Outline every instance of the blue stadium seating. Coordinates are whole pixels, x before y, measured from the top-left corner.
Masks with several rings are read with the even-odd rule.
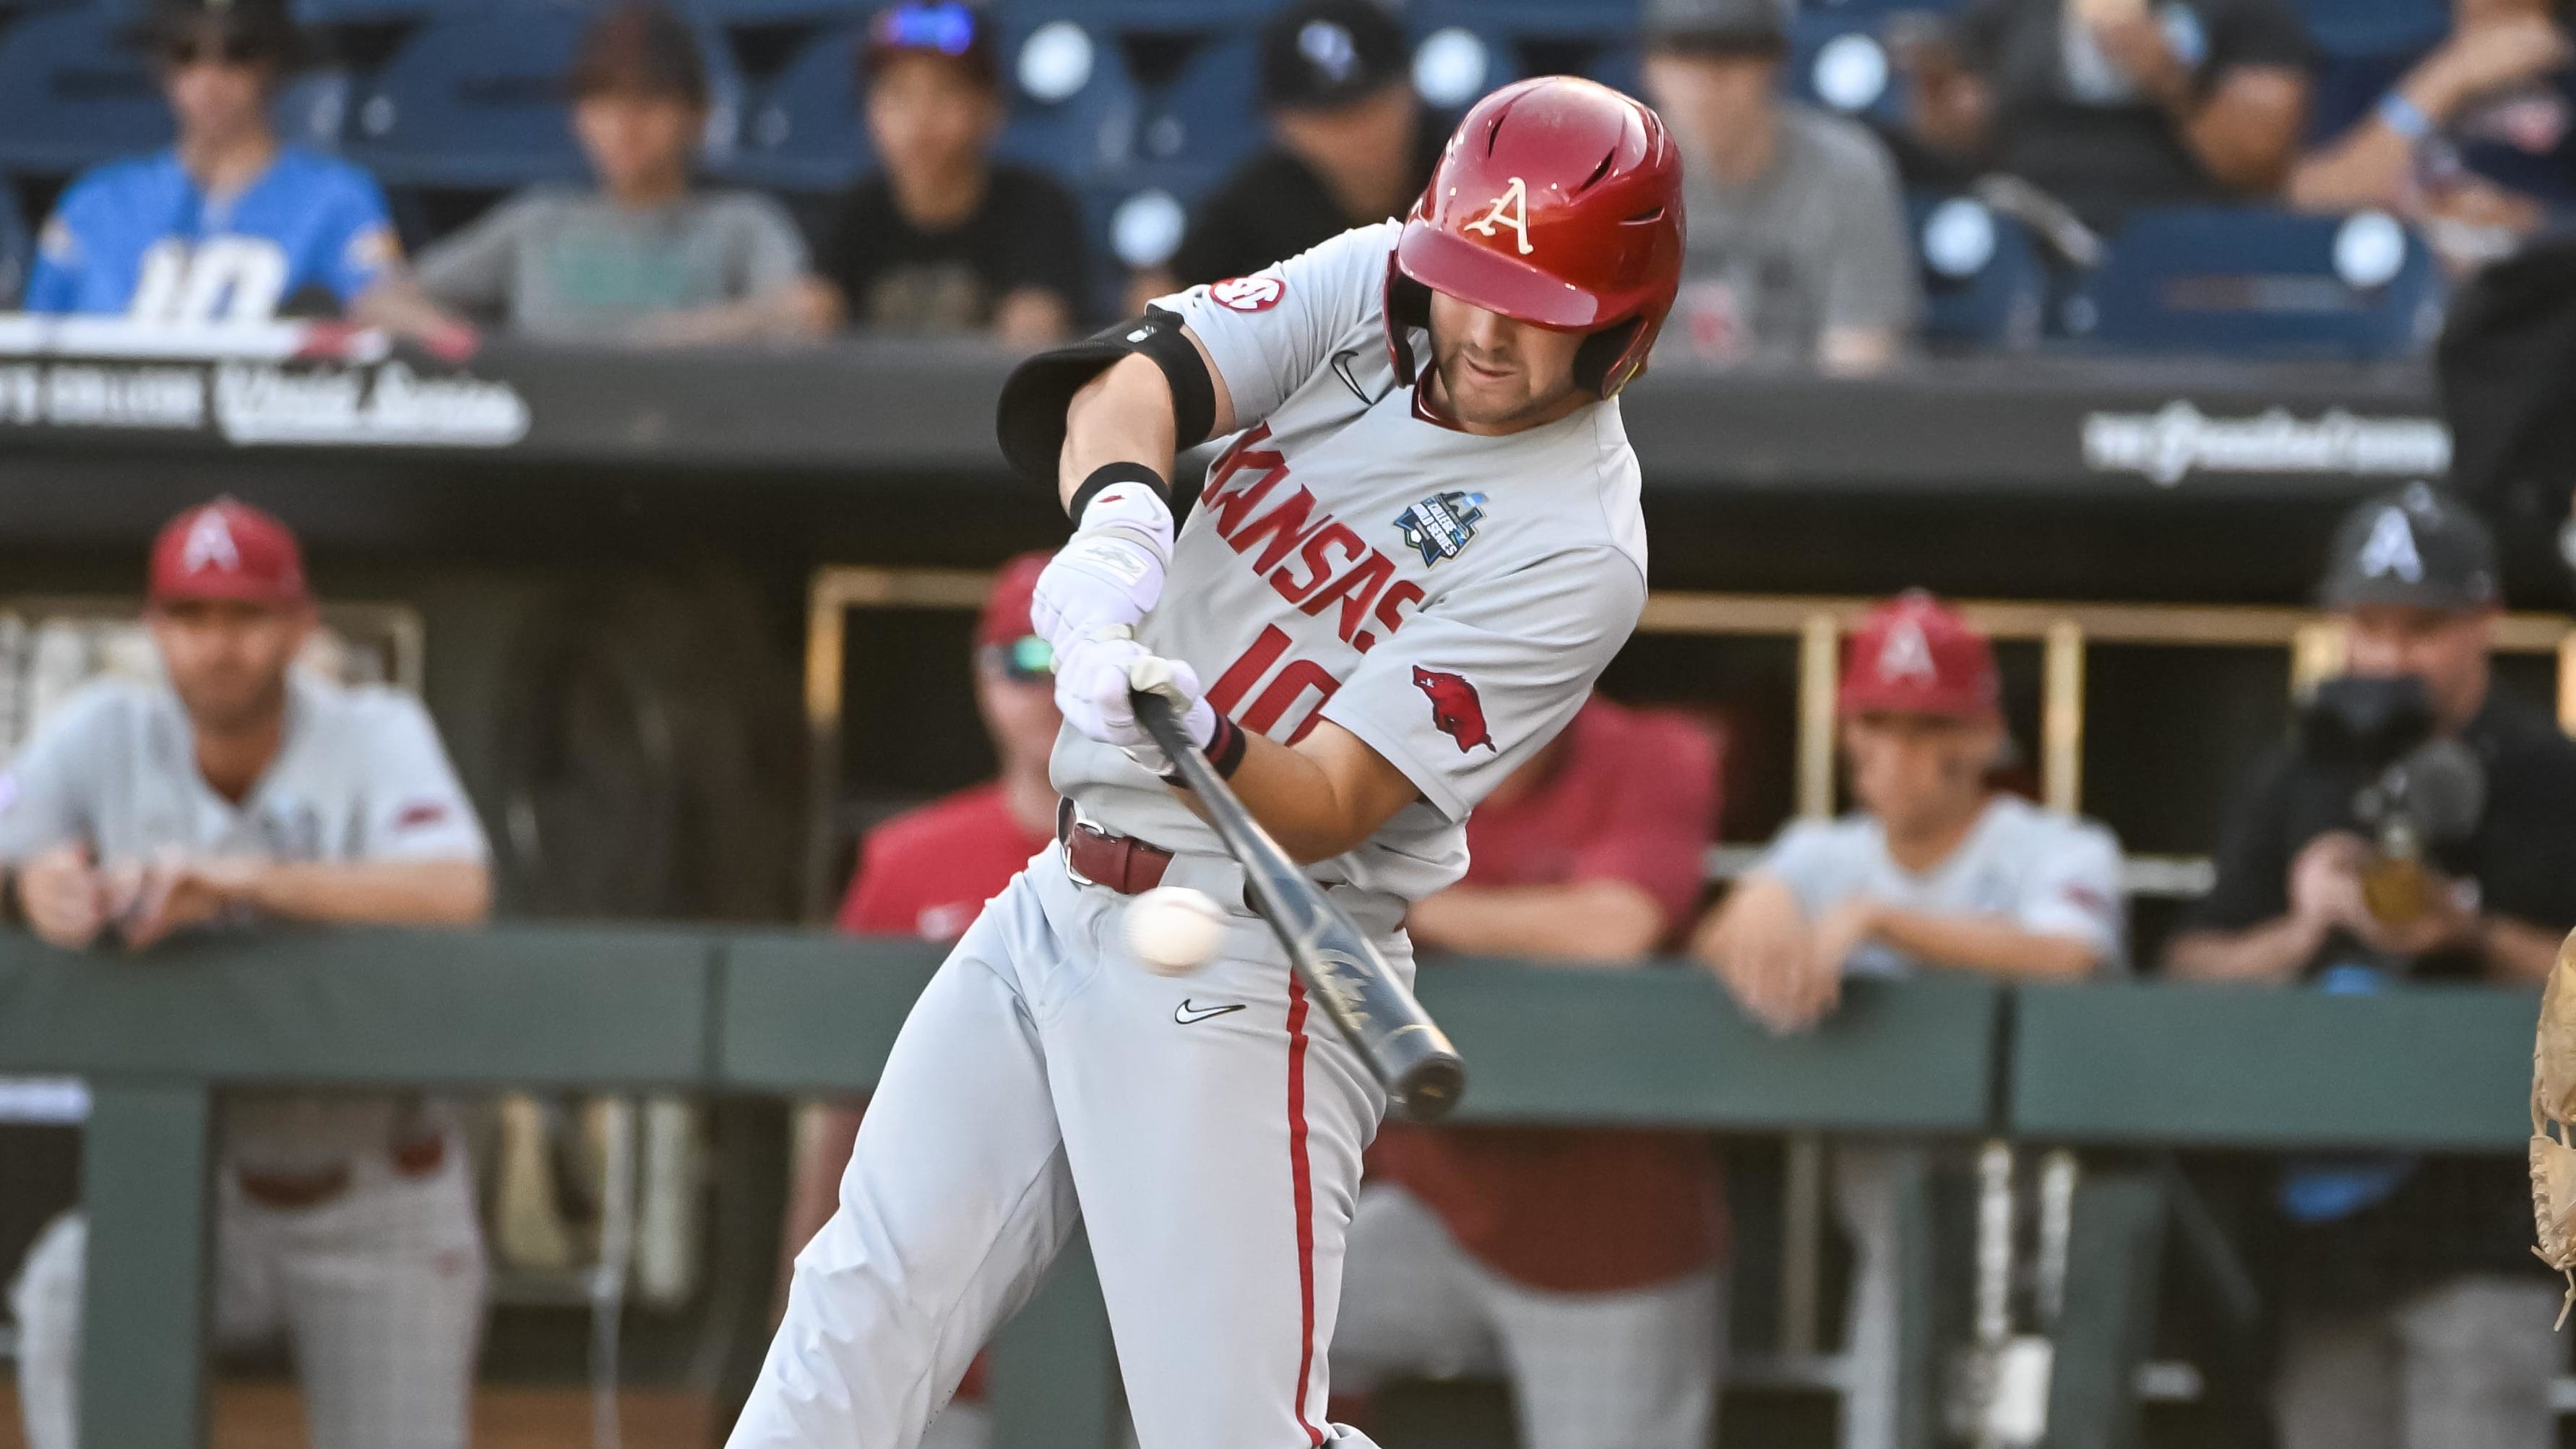
[[[101,5],[31,13],[0,29],[0,172],[61,178],[110,157],[166,146],[172,136],[172,122],[145,54],[124,42],[123,30],[132,20]]]
[[[729,179],[790,191],[824,192],[843,189],[869,166],[867,138],[858,114],[854,68],[859,29],[835,25],[808,42],[770,82],[747,100],[739,141],[722,173]]]
[[[32,258],[32,241],[13,187],[0,182],[0,309],[14,306],[21,294]]]
[[[1451,24],[1469,25],[1516,37],[1586,37],[1600,39],[1633,31],[1637,25],[1638,0],[1414,0],[1404,8],[1406,23],[1421,34]]]
[[[1851,8],[1800,13],[1793,24],[1788,80],[1794,95],[1835,112],[1888,125],[1901,124],[1904,110],[1901,77],[1882,37],[1883,15],[1864,9]]]
[[[1445,111],[1460,111],[1484,94],[1523,77],[1520,49],[1511,33],[1476,14],[1417,13],[1411,17],[1414,41],[1411,75],[1417,92],[1434,108]]]
[[[1221,36],[1202,43],[1167,84],[1141,89],[1132,153],[1144,165],[1224,170],[1259,145],[1263,130],[1256,109],[1258,67],[1255,42],[1250,36]]]
[[[1916,194],[1907,199],[1910,235],[1925,300],[1924,339],[1936,351],[2025,349],[2037,343],[2045,316],[2049,280],[2027,227],[1970,197]]]
[[[2385,214],[2365,212],[2352,217],[2298,215],[2257,209],[2178,208],[2136,212],[2113,241],[2106,264],[2087,279],[2068,305],[2067,332],[2099,344],[2128,350],[2369,359],[2403,356],[2422,347],[2438,319],[2442,279],[2422,239]]]
[[[1134,156],[1141,104],[1115,37],[1063,19],[1059,14],[1023,32],[1005,28],[1002,49],[1013,109],[998,148],[1005,156],[1054,171],[1073,182]],[[739,147],[720,173],[746,183],[810,193],[844,188],[872,164],[859,106],[855,59],[863,27],[857,24],[828,28],[811,39],[747,107]],[[1032,80],[1073,89],[1056,99],[1043,99],[1027,84]],[[1048,54],[1031,56],[1032,45]]]
[[[568,4],[514,3],[443,11],[422,25],[380,70],[356,85],[351,96],[346,150],[391,187],[509,188],[540,181],[582,179],[588,172],[569,128],[564,81],[588,14]],[[740,87],[721,44],[710,35],[705,42],[715,100],[708,130],[709,162],[720,165],[733,144],[740,111]]]
[[[568,127],[562,79],[571,62],[585,17],[568,5],[530,5],[441,10],[356,90],[347,150],[390,186],[506,188],[543,180],[578,180],[587,172]]]
[[[2412,50],[2449,32],[2451,24],[2450,6],[2442,0],[2301,0],[2298,6],[2319,49],[2328,57]]]

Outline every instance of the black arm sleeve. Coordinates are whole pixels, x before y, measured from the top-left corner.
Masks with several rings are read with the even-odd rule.
[[[2290,830],[2288,788],[2294,764],[2286,750],[2276,750],[2250,773],[2237,801],[2230,810],[2213,861],[2215,876],[2211,891],[2188,907],[2180,924],[2182,929],[2244,930],[2281,917],[2288,911],[2288,875],[2293,848],[2286,838]]]
[[[1071,399],[1083,386],[1129,353],[1142,353],[1154,359],[1170,384],[1174,407],[1176,448],[1184,450],[1206,440],[1214,424],[1214,385],[1204,362],[1176,314],[1150,307],[1143,317],[1115,325],[1085,340],[1034,355],[1017,366],[1003,387],[997,409],[997,437],[1006,460],[1026,478],[1052,487],[1056,482]]]

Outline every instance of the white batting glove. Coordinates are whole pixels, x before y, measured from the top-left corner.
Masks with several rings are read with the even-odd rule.
[[[1150,654],[1121,627],[1109,627],[1084,635],[1056,659],[1056,700],[1067,722],[1082,736],[1119,747],[1156,776],[1170,772],[1170,762],[1135,717],[1130,690],[1150,690],[1172,700],[1194,742],[1204,748],[1216,735],[1216,712],[1202,698],[1195,673],[1187,664]]]
[[[1184,662],[1148,653],[1129,661],[1126,683],[1131,690],[1159,695],[1170,703],[1193,744],[1205,751],[1217,734],[1217,712],[1202,696],[1202,688],[1193,668]],[[1139,724],[1136,730],[1142,744],[1122,746],[1137,763],[1158,776],[1169,774],[1173,768],[1168,757]]]
[[[1104,629],[1137,627],[1158,602],[1170,559],[1175,528],[1170,508],[1160,494],[1144,483],[1128,481],[1108,486],[1088,502],[1075,532],[1041,572],[1030,605],[1033,626],[1061,659],[1085,636]]]

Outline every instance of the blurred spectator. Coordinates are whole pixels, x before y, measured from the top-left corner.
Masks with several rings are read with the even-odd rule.
[[[23,303],[30,312],[114,315],[167,324],[255,323],[281,316],[335,316],[378,284],[399,277],[403,258],[382,194],[368,173],[346,162],[277,141],[267,107],[306,50],[282,0],[155,0],[143,29],[178,135],[168,151],[101,164],[74,180],[43,227]],[[382,321],[427,336],[443,336],[452,326],[433,310],[397,302],[383,310]]]
[[[1790,42],[1786,0],[1647,0],[1644,12],[1645,86],[1684,152],[1687,249],[1681,295],[1660,349],[1666,356],[1720,362],[1759,357],[1813,362],[1831,372],[1849,373],[1882,367],[1900,352],[1918,322],[1921,300],[1895,166],[1867,128],[1787,99],[1779,93],[1779,71]]]
[[[1426,185],[1447,133],[1419,105],[1409,81],[1408,46],[1401,28],[1385,7],[1370,0],[1290,0],[1265,21],[1260,38],[1260,102],[1271,140],[1201,201],[1169,266],[1140,275],[1131,291],[1132,312],[1154,295],[1249,273],[1294,255],[1350,228],[1405,214]]]
[[[178,932],[268,920],[463,925],[482,921],[490,901],[485,840],[426,713],[412,698],[381,689],[348,690],[290,667],[316,624],[296,542],[275,518],[227,499],[186,511],[164,529],[152,551],[147,622],[167,675],[164,683],[97,682],[49,716],[0,783],[0,859],[10,864],[23,917],[45,942],[76,951],[115,937],[137,951]],[[295,1096],[235,1091],[222,1108],[213,1319],[225,1341],[289,1336],[301,1374],[314,1444],[462,1449],[483,1302],[485,1265],[463,1146],[447,1116],[412,1095]],[[85,1227],[77,1215],[57,1221],[32,1250],[12,1298],[20,1328],[19,1381],[30,1449],[74,1449]]]
[[[2338,131],[2302,159],[2291,180],[2290,197],[2300,207],[2333,211],[2385,206],[2419,221],[2438,252],[2456,264],[2477,264],[2505,255],[2552,215],[2576,207],[2576,77],[2566,23],[2550,0],[2454,0],[2452,32],[2410,54],[2389,57],[2360,81],[2376,81],[2377,101],[2358,118],[2330,117]]]
[[[2070,979],[2123,968],[2120,848],[2107,829],[1991,789],[1987,781],[2007,742],[1998,710],[1999,678],[1989,642],[1950,610],[1919,591],[1879,607],[1862,623],[1846,653],[1837,706],[1851,791],[1860,810],[1838,821],[1791,824],[1698,933],[1692,947],[1748,1011],[1778,1031],[1804,1030],[1836,1005],[1845,975],[1889,976],[1932,967],[1979,971],[2011,979]],[[1857,1146],[1837,1154],[1837,1204],[1856,1248],[1842,1441],[1846,1449],[1886,1449],[1898,1442],[1898,1265],[1892,1180],[1921,1149]]]
[[[1029,620],[1037,577],[1052,555],[1042,551],[1018,556],[1003,566],[977,625],[973,666],[978,709],[1000,762],[998,777],[887,820],[863,840],[859,867],[837,914],[836,927],[844,933],[905,936],[948,943],[959,938],[991,899],[1055,836],[1059,798],[1049,778],[1049,760],[1062,721],[1053,699],[1050,651]],[[784,1243],[791,1257],[807,1244],[837,1210],[839,1184],[864,1113],[854,1102],[814,1108],[802,1133]],[[935,1423],[924,1449],[947,1449],[980,1441],[979,1426],[952,1406]],[[981,1396],[982,1363],[979,1359],[960,1387],[959,1398],[970,1403]]]
[[[1706,1449],[1724,1354],[1725,1206],[1717,1156],[1705,1135],[1610,1129],[1411,1128],[1391,1121],[1380,1132],[1351,1226],[1341,1314],[1331,1350],[1334,1387],[1360,1393],[1389,1378],[1502,1372],[1511,1380],[1522,1442],[1534,1449]],[[1406,928],[1419,947],[1484,956],[1544,957],[1593,969],[1633,969],[1689,916],[1699,892],[1716,788],[1715,752],[1708,737],[1685,719],[1630,711],[1595,697],[1558,739],[1507,779],[1470,817],[1467,877],[1411,908]]]
[[[695,33],[677,14],[652,0],[627,0],[592,20],[569,78],[573,129],[597,179],[597,189],[545,185],[524,191],[422,254],[416,283],[434,301],[534,338],[678,344],[812,336],[830,329],[836,310],[829,289],[811,277],[803,240],[780,204],[754,192],[693,190],[692,164],[709,116],[709,84]]]
[[[865,91],[866,125],[882,170],[861,180],[842,202],[822,247],[822,268],[843,294],[852,326],[912,337],[986,333],[1011,346],[1036,347],[1065,337],[1085,311],[1086,271],[1079,206],[1061,185],[1040,171],[991,158],[1006,115],[993,25],[986,13],[961,3],[904,3],[876,14],[857,58]]]
[[[2576,750],[2547,713],[2494,683],[2488,651],[2500,605],[2493,538],[2462,506],[2419,483],[2356,508],[2336,533],[2322,597],[2345,627],[2347,671],[2356,680],[2420,680],[2436,738],[2463,743],[2483,767],[2483,805],[2472,831],[2448,842],[2428,830],[2426,859],[2410,863],[2364,827],[2356,799],[2381,764],[2313,743],[2277,750],[2259,764],[2233,810],[2216,855],[2217,878],[2168,947],[2166,970],[2188,979],[2314,983],[2331,990],[2365,990],[2404,980],[2541,981],[2576,914]],[[2464,1445],[2543,1449],[2558,1442],[2549,1397],[2566,1352],[2551,1330],[2559,1287],[2533,1259],[2525,1166],[2511,1159],[2438,1157],[2293,1164],[2282,1180],[2284,1338],[2274,1392],[2283,1449],[2428,1449]]]
[[[1895,46],[1911,82],[1910,118],[1916,140],[1957,167],[2014,174],[2058,198],[2095,230],[2112,231],[2130,207],[2271,198],[2281,193],[2295,158],[2310,90],[2308,37],[2298,12],[2282,0],[1975,0],[1949,28],[1922,28]]]

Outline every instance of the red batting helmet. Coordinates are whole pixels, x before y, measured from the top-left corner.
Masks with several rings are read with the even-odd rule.
[[[1426,298],[1397,296],[1406,280],[1518,320],[1555,329],[1593,333],[1577,361],[1578,382],[1607,398],[1644,369],[1649,349],[1676,295],[1684,241],[1680,159],[1662,123],[1651,109],[1614,89],[1574,77],[1546,76],[1520,82],[1487,95],[1468,112],[1445,147],[1430,184],[1408,217],[1391,264],[1389,316],[1397,324],[1421,325]],[[1399,345],[1398,371],[1411,372]]]

